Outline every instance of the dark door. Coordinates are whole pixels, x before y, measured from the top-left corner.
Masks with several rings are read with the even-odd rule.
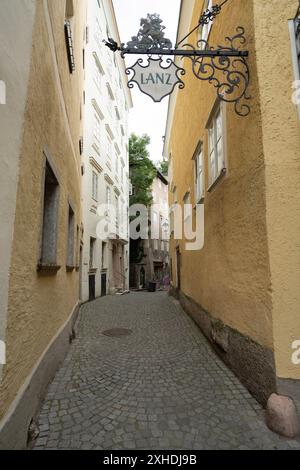
[[[106,287],[107,285],[107,275],[106,273],[102,273],[101,276],[101,296],[105,296],[107,295],[107,291]]]
[[[89,275],[89,300],[95,300],[95,275]]]
[[[181,288],[181,275],[180,271],[181,263],[181,255],[179,250],[178,248],[176,252],[177,264],[177,287],[179,291]]]

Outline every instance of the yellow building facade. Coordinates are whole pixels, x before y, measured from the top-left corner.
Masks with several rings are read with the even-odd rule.
[[[8,204],[2,220],[6,229],[1,234],[1,251],[3,258],[1,269],[1,298],[0,329],[2,345],[6,345],[6,358],[0,369],[0,448],[26,448],[29,429],[48,385],[65,355],[73,335],[73,326],[79,307],[79,275],[81,231],[81,162],[80,149],[82,132],[85,28],[86,4],[85,0],[26,0],[22,2],[5,0],[1,3],[0,28],[3,38],[1,53],[1,64],[7,92],[6,105],[1,108],[1,179],[1,187]]]
[[[299,306],[300,302],[300,144],[299,109],[292,99],[292,84],[297,79],[296,30],[299,0],[275,0],[264,2],[260,0],[228,0],[210,27],[200,28],[185,41],[195,46],[198,39],[207,39],[210,46],[226,45],[225,38],[235,36],[238,25],[244,28],[247,42],[239,48],[249,51],[250,84],[248,93],[252,98],[245,103],[251,107],[249,116],[241,117],[235,113],[234,105],[219,100],[213,84],[196,78],[192,72],[190,58],[176,63],[186,69],[185,89],[177,91],[170,98],[164,153],[170,163],[169,188],[170,204],[204,204],[204,245],[201,250],[193,251],[186,250],[186,239],[177,239],[171,232],[170,253],[174,292],[225,361],[260,402],[265,404],[273,392],[289,396],[300,403],[300,362],[299,358],[300,322]],[[188,1],[182,0],[178,33],[178,41],[199,22],[199,18],[206,8],[217,3],[200,0]]]

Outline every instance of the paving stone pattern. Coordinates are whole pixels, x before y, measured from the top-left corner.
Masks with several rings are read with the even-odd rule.
[[[299,442],[282,438],[267,429],[262,408],[216,355],[193,321],[184,313],[177,301],[162,292],[153,293],[139,292],[121,296],[109,296],[84,305],[81,310],[76,337],[64,362],[50,386],[39,417],[40,434],[34,449],[104,449],[108,450],[125,449],[190,449],[289,449],[300,448]],[[114,328],[127,328],[133,331],[130,335],[118,337],[104,336],[102,332]]]

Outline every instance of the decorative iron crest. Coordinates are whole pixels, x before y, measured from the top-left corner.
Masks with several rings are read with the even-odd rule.
[[[133,66],[126,69],[126,74],[129,75],[133,72],[133,76],[128,80],[128,86],[131,90],[136,82],[141,92],[151,97],[154,102],[159,102],[165,97],[171,94],[178,83],[180,89],[184,89],[185,85],[179,75],[183,76],[185,74],[185,70],[179,67],[168,57],[164,62],[162,58],[156,58],[148,57],[148,63],[144,64],[143,58],[139,58]]]
[[[158,14],[148,14],[146,18],[142,18],[140,22],[140,28],[138,32],[137,36],[133,36],[131,40],[127,44],[127,48],[132,49],[136,49],[148,51],[151,51],[151,49],[172,49],[172,43],[169,39],[165,38],[164,30],[167,29],[162,25],[162,21],[163,22]]]
[[[197,56],[195,47],[187,43],[183,46],[195,51],[195,55],[188,56],[192,61],[192,66],[195,77],[201,80],[207,81],[217,89],[217,94],[220,100],[234,104],[236,113],[240,116],[247,116],[250,112],[250,106],[245,102],[251,98],[248,94],[248,90],[250,79],[249,67],[246,58],[242,56],[234,56],[226,55],[226,52],[230,53],[239,52],[238,45],[246,44],[245,31],[243,27],[238,27],[236,36],[230,37],[225,38],[229,46],[224,46],[218,45],[218,48],[210,47],[207,41],[203,40],[198,41],[197,45],[199,49],[216,52],[214,56]],[[224,55],[218,55],[221,51]]]
[[[200,16],[199,23],[199,25],[209,24],[209,22],[212,22],[216,17],[218,15],[221,13],[221,6],[217,5],[213,5],[211,9],[212,10],[208,9]]]

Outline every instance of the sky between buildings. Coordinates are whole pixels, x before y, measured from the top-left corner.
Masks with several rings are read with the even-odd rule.
[[[121,42],[127,43],[133,36],[137,35],[140,25],[140,19],[147,16],[147,13],[159,13],[165,27],[165,36],[171,40],[174,46],[176,39],[180,4],[180,0],[113,0],[116,15],[121,39]],[[161,103],[154,103],[151,98],[141,93],[136,86],[132,91],[132,95],[134,107],[130,112],[129,125],[129,131],[134,132],[139,135],[146,133],[151,137],[150,154],[151,159],[156,162],[162,160],[162,155],[163,143],[162,138],[165,133],[165,129],[168,104],[168,98],[164,98]],[[136,61],[138,56],[126,56],[126,65],[131,67]]]

